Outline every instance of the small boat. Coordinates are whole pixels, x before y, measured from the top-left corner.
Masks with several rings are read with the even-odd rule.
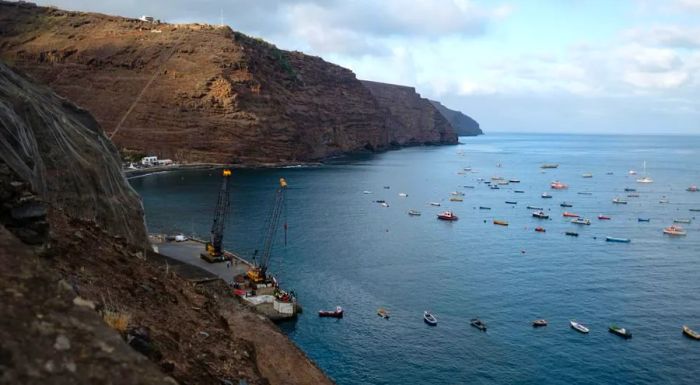
[[[499,189],[501,188],[497,185],[492,185],[491,184],[490,189],[494,190]]]
[[[389,207],[389,204],[385,202],[384,202],[380,204],[382,205],[380,206],[385,207]]]
[[[503,180],[499,180],[495,182],[499,185],[508,185],[509,183],[509,181]]]
[[[514,193],[523,193],[526,191],[522,190],[515,190]]]
[[[472,168],[470,167],[466,167],[464,168],[463,169],[463,170],[468,172],[472,171]]]
[[[413,209],[408,211],[408,215],[415,216],[420,216],[421,214],[421,212],[417,210],[413,210]]]
[[[506,205],[507,204],[517,205],[517,202],[515,201],[505,201]]]
[[[541,207],[530,206],[525,207],[530,210],[537,210],[541,211],[545,209],[541,208]]]
[[[534,320],[532,324],[534,328],[535,327],[544,327],[548,325],[548,324],[547,320],[543,319],[536,319],[538,320]]]
[[[634,170],[629,170],[628,174],[631,175],[635,175],[638,173]]]
[[[546,232],[545,228],[541,227],[536,227],[535,230],[537,232]]]
[[[479,209],[482,210],[491,210],[491,208],[490,207],[480,206],[479,205]]]
[[[458,220],[458,217],[451,211],[444,211],[446,212],[439,213],[437,216],[438,219],[448,221],[454,221]]]
[[[493,224],[503,226],[508,226],[508,222],[501,220],[493,220]]]
[[[700,212],[700,208],[693,208],[689,209],[689,211],[694,212]]]
[[[638,222],[650,222],[650,218],[643,218],[639,217],[638,220]]]
[[[341,318],[343,318],[343,313],[344,313],[343,309],[339,306],[338,305],[334,311],[325,311],[323,310],[319,311],[319,317]]]
[[[377,200],[374,202],[379,203],[386,203],[386,201],[384,200]]]
[[[568,187],[569,186],[559,181],[554,181],[550,184],[550,188],[559,190],[563,189],[567,189]]]
[[[627,194],[627,197],[630,197],[635,198],[641,196],[637,193],[630,193],[632,194]]]
[[[462,192],[458,191],[454,191],[450,193],[453,196],[463,196],[466,195]]]
[[[658,203],[663,204],[668,204],[670,201],[667,199],[662,199],[658,201],[660,202]]]
[[[578,195],[592,195],[592,193],[590,192],[577,192]]]
[[[629,203],[627,201],[622,199],[618,197],[617,197],[612,200],[612,203],[617,204],[625,204]]]
[[[697,332],[693,330],[687,326],[683,325],[682,330],[683,330],[683,334],[691,338],[696,340],[700,340],[700,333]]]
[[[589,219],[583,218],[576,218],[572,220],[571,223],[583,225],[590,225],[591,223]]]
[[[627,192],[636,192],[636,189],[634,188],[625,188],[624,191]]]
[[[581,177],[586,178],[591,178],[594,176],[590,173],[585,173],[581,175],[583,176]]]
[[[572,320],[570,322],[571,328],[575,329],[575,330],[585,334],[585,333],[589,333],[589,329],[583,325],[579,323]]]
[[[560,207],[565,207],[570,208],[568,207],[573,207],[573,205],[567,202],[562,202],[560,205]]]
[[[471,326],[475,327],[480,330],[484,332],[486,332],[487,328],[485,323],[483,323],[480,319],[476,318],[472,319],[470,321]]]
[[[462,187],[469,189],[474,189],[475,187],[471,185],[465,185]]]
[[[564,217],[578,218],[580,216],[577,214],[566,211],[561,215]]]
[[[520,183],[520,180],[518,179],[509,179],[508,181],[511,183]]]
[[[576,232],[567,231],[566,233],[565,231],[565,235],[570,236],[578,237],[580,235]]]
[[[547,193],[543,193],[541,196],[542,198],[547,199],[552,198],[552,195],[551,195]]]
[[[606,241],[609,242],[626,243],[630,243],[631,241],[631,239],[627,238],[623,238],[611,237],[607,236],[609,237],[606,237]]]
[[[438,202],[430,202],[428,203],[432,206],[438,206],[438,207],[442,205]]]
[[[399,195],[398,193],[399,197],[408,197],[408,194],[406,193],[399,193]]]
[[[551,163],[546,163],[539,166],[543,169],[554,169],[558,168],[559,164]]]
[[[362,194],[370,194],[373,192],[366,190],[362,192],[364,193]]]
[[[377,311],[377,315],[385,319],[389,319],[389,313],[386,309],[382,308],[379,308]]]
[[[597,218],[600,220],[611,220],[611,217],[600,214]]]
[[[541,219],[547,219],[550,217],[543,211],[537,211],[532,213],[532,216]]]
[[[455,202],[462,202],[465,200],[462,197],[454,196],[450,198],[450,201]]]
[[[674,221],[672,222],[676,223],[689,224],[691,223],[691,219],[683,218],[677,218],[672,220]]]
[[[696,185],[692,185],[686,189],[686,191],[691,192],[696,192],[700,191],[698,187]]]
[[[615,173],[611,172],[606,172],[606,175],[612,175]]]
[[[613,333],[626,339],[628,339],[632,337],[632,335],[630,331],[626,330],[626,329],[615,325],[611,325],[609,328],[609,332]]]
[[[483,183],[487,185],[490,185],[491,183],[491,181],[484,181]]]
[[[643,177],[636,180],[639,183],[645,183],[643,184],[653,183],[653,179],[647,176],[646,173],[646,161],[644,161],[643,166],[644,171],[643,175],[645,175]]]
[[[390,186],[383,186],[384,189],[390,189]]]
[[[666,234],[676,236],[683,236],[687,235],[687,233],[683,228],[679,226],[672,225],[663,229],[663,233]]]
[[[423,316],[424,322],[431,326],[436,326],[437,324],[437,320],[435,316],[429,312],[428,311],[424,311],[424,315]]]

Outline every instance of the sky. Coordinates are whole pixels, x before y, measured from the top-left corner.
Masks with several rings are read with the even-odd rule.
[[[147,0],[42,0],[37,3],[73,10],[92,11],[135,17],[147,14],[171,23],[196,22],[219,24],[222,14],[224,23],[241,32],[265,39],[283,49],[303,51],[351,69],[362,79],[414,86],[422,96],[438,100],[475,118],[486,132],[539,132],[637,134],[700,134],[700,0],[494,0]]]

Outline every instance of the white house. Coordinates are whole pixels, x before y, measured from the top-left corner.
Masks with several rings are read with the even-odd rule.
[[[152,166],[157,164],[158,163],[158,159],[157,156],[146,156],[141,159],[141,164],[145,166]]]
[[[139,20],[146,22],[150,22],[152,23],[154,22],[154,18],[151,16],[144,15],[140,17]]]
[[[157,165],[161,166],[165,166],[172,165],[173,161],[170,159],[160,159],[156,161]]]

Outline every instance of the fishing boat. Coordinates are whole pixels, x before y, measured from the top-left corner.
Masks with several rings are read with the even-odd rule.
[[[480,206],[479,205],[479,209],[482,210],[491,210],[491,208],[490,207]]]
[[[547,320],[543,319],[537,319],[532,322],[533,327],[544,327],[548,325],[548,324]]]
[[[399,195],[398,193],[399,197],[408,197],[408,194],[406,193],[399,193]]]
[[[532,213],[532,216],[541,219],[547,219],[550,217],[543,211],[537,211]]]
[[[585,173],[581,175],[583,176],[581,177],[586,178],[591,178],[594,176],[590,173]]]
[[[458,217],[451,211],[444,211],[446,212],[439,213],[437,216],[438,219],[448,221],[454,221],[458,220]]]
[[[564,235],[577,237],[580,235],[576,232],[568,231],[564,233],[566,234]]]
[[[547,193],[543,193],[541,196],[542,198],[547,199],[552,198],[552,195],[551,195]]]
[[[520,180],[518,179],[509,179],[508,181],[511,183],[520,183]]]
[[[600,214],[597,218],[600,220],[610,220],[611,218],[611,217]]]
[[[455,202],[462,202],[465,200],[462,197],[454,196],[450,198],[450,201]]]
[[[627,201],[622,199],[622,198],[617,197],[612,200],[612,203],[617,204],[625,204],[629,203]]]
[[[639,183],[645,183],[643,184],[653,183],[653,179],[646,175],[646,161],[644,161],[643,164],[643,177],[636,180]]]
[[[697,332],[693,330],[687,326],[683,325],[682,330],[683,330],[683,334],[691,338],[696,340],[700,340],[700,333]]]
[[[541,227],[536,227],[535,230],[537,232],[546,232],[545,228]]]
[[[559,167],[559,164],[551,163],[546,163],[539,166],[543,169],[555,169]]]
[[[341,318],[343,318],[343,313],[344,313],[343,309],[339,306],[337,306],[335,310],[331,311],[327,311],[321,310],[319,312],[319,317]]]
[[[550,185],[551,188],[556,190],[567,189],[568,187],[568,185],[559,181],[553,181]]]
[[[566,211],[561,215],[564,217],[568,217],[577,218],[580,216],[577,214]]]
[[[541,211],[544,209],[540,207],[530,206],[525,207],[530,210],[537,210]]]
[[[683,218],[677,218],[672,220],[674,221],[672,222],[676,223],[689,224],[691,223],[691,219]]]
[[[638,222],[650,222],[650,218],[645,218],[639,217],[638,220]]]
[[[462,192],[458,191],[454,191],[450,193],[453,196],[463,196],[466,195]]]
[[[493,224],[503,226],[508,226],[508,222],[501,220],[493,220]]]
[[[523,193],[526,191],[522,190],[515,190],[514,193]]]
[[[589,329],[585,326],[575,321],[571,320],[570,322],[571,328],[582,333],[589,333]]]
[[[379,308],[377,311],[377,315],[385,319],[389,319],[389,313],[386,309],[382,308]]]
[[[676,236],[683,236],[687,235],[687,232],[680,226],[672,225],[663,229],[663,233],[666,234]]]
[[[424,322],[431,326],[436,326],[437,324],[437,320],[435,316],[429,312],[428,311],[424,311],[424,315],[423,316]]]
[[[442,205],[438,202],[430,202],[428,203],[432,206],[438,206],[438,207]]]
[[[610,332],[626,339],[628,339],[632,337],[632,335],[630,331],[616,325],[611,325],[609,328],[609,332]]]
[[[626,243],[630,243],[631,241],[631,239],[627,238],[609,237],[610,236],[606,237],[606,239],[607,242]]]
[[[581,218],[576,218],[572,220],[571,223],[582,225],[590,225],[591,223],[589,219]]]
[[[420,216],[421,214],[421,212],[420,211],[411,209],[411,210],[408,211],[408,215],[415,216]]]
[[[686,191],[691,192],[696,192],[700,191],[698,187],[696,185],[692,185],[686,189]]]
[[[636,192],[636,189],[634,188],[625,188],[624,191],[627,192]]]
[[[573,207],[573,205],[567,202],[562,202],[560,205],[560,207],[567,207],[565,208]]]
[[[515,201],[505,201],[506,205],[507,204],[517,205],[517,202]]]
[[[486,332],[487,328],[485,323],[483,323],[480,319],[476,318],[472,319],[470,321],[471,326],[475,327],[480,330],[484,332]]]

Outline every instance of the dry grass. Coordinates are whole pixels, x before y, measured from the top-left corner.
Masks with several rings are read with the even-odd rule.
[[[125,333],[129,325],[131,319],[131,315],[129,313],[110,310],[105,310],[102,315],[104,320],[109,326],[123,334]]]

